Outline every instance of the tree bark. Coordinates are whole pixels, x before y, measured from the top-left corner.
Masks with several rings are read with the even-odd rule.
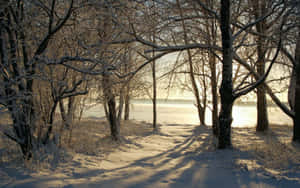
[[[130,99],[129,90],[128,92],[129,88],[125,89],[127,90],[126,92],[125,99],[124,104],[125,102],[125,106],[124,109],[125,107],[124,112],[124,120],[129,120],[130,110]]]
[[[295,115],[293,121],[294,125],[293,126],[293,138],[292,140],[296,142],[300,142],[300,29],[298,26],[298,35],[295,52],[295,62],[296,64],[294,66],[296,79],[295,79],[296,81],[294,101],[294,108]]]
[[[296,142],[300,142],[300,99],[299,101],[300,95],[300,66],[299,64],[300,62],[298,62],[298,64],[296,66],[297,77],[296,82],[295,100],[294,110],[295,112],[295,116],[293,120],[293,138],[292,140]],[[297,60],[299,61],[299,59]]]
[[[53,124],[55,112],[58,102],[59,101],[55,100],[51,109],[50,113],[49,122],[47,122],[48,124],[48,128],[44,138],[43,139],[42,143],[44,144],[44,145],[48,143],[49,139],[53,129]]]
[[[193,91],[193,93],[195,97],[198,114],[198,117],[200,121],[200,125],[205,125],[205,110],[204,106],[201,105],[201,100],[200,98],[198,86],[197,86],[195,78],[193,66],[192,59],[191,55],[189,50],[188,49],[189,66],[189,73],[192,85]]]
[[[218,135],[218,90],[217,92],[218,85],[217,74],[216,63],[217,63],[215,54],[211,51],[208,51],[209,64],[210,74],[211,72],[210,84],[211,88],[212,104],[212,126],[213,134],[216,138]],[[206,32],[209,33],[208,44],[214,46],[216,46],[217,36],[216,19],[211,20],[207,18],[206,25]],[[206,0],[206,2],[207,6],[211,9],[213,9],[215,4],[214,0]],[[206,12],[206,15],[209,16],[209,12]]]
[[[68,105],[67,114],[67,118],[68,124],[66,125],[70,126],[66,128],[70,128],[70,127],[72,124],[75,117],[73,116],[75,116],[76,104],[75,105],[76,101],[76,97],[74,96],[70,96],[72,97],[68,97]]]
[[[108,119],[109,115],[108,108],[106,99],[104,99],[103,103],[103,107],[105,114],[106,119],[109,121],[109,117]]]
[[[153,128],[154,130],[157,129],[157,102],[156,104],[157,100],[157,92],[156,75],[156,63],[154,60],[152,63],[152,72],[153,88],[153,97],[152,101],[153,105]]]
[[[32,133],[31,128],[33,124],[33,117],[31,117],[32,114],[30,110],[31,110],[31,105],[30,99],[21,99],[21,101],[18,101],[23,103],[22,109],[16,109],[16,107],[18,107],[15,103],[15,101],[9,101],[9,105],[8,110],[9,110],[11,115],[12,115],[13,125],[13,129],[16,136],[16,138],[8,134],[6,134],[8,137],[15,141],[20,146],[23,156],[24,160],[28,160],[32,158],[32,150],[33,146],[32,139]]]
[[[115,97],[112,90],[112,84],[110,78],[110,76],[104,74],[102,77],[103,93],[105,98],[105,102],[108,108],[106,109],[107,111],[107,116],[108,122],[110,126],[111,136],[114,141],[120,141],[120,125],[118,122],[116,108],[116,104]]]
[[[213,133],[216,137],[217,136],[219,131],[218,130],[218,101],[217,84],[216,67],[216,61],[215,56],[211,53],[209,53],[209,61],[211,73],[211,83],[212,101],[212,121]]]
[[[23,158],[26,160],[28,160],[32,158],[32,133],[31,131],[32,121],[29,120],[30,114],[31,113],[29,108],[31,108],[26,107],[23,109],[23,113],[18,113],[18,120],[16,121],[18,125],[21,129],[22,130],[20,139],[23,139],[23,141],[19,143],[20,146],[23,154]]]
[[[5,95],[7,98],[6,105],[11,115],[13,122],[13,130],[15,134],[14,136],[6,133],[4,134],[14,141],[20,146],[23,156],[24,160],[29,160],[32,156],[32,132],[31,130],[34,124],[35,112],[33,108],[33,103],[32,88],[29,84],[27,88],[23,83],[27,83],[25,78],[24,82],[19,81],[20,77],[20,73],[19,68],[17,64],[17,49],[16,38],[14,38],[14,34],[10,27],[11,26],[10,13],[8,9],[0,10],[0,24],[3,25],[9,24],[7,28],[3,27],[0,27],[0,63],[4,72],[12,74],[8,76],[1,76],[1,80],[4,84],[3,87]],[[19,83],[15,84],[16,80]],[[23,54],[25,56],[27,55]]]
[[[232,60],[233,56],[232,51],[232,36],[230,26],[230,0],[221,0],[221,22],[222,44],[222,52],[223,56],[222,65],[223,68],[222,73],[222,81],[220,90],[221,100],[221,110],[219,116],[219,123],[218,148],[223,149],[228,148],[232,146],[231,139],[231,133],[232,113],[232,109],[234,101],[233,93],[232,74]]]
[[[59,106],[61,117],[63,122],[66,127],[69,127],[68,117],[67,116],[65,108],[64,103],[62,99],[60,99],[59,102]]]
[[[294,111],[295,99],[296,83],[296,72],[295,65],[293,65],[292,73],[291,75],[288,91],[288,102],[291,110]]]
[[[117,123],[120,124],[122,117],[123,110],[124,104],[124,89],[123,87],[120,91],[119,98],[119,109],[117,115]]]
[[[107,100],[109,115],[109,121],[111,133],[111,136],[114,141],[119,141],[120,139],[120,129],[119,125],[117,121],[116,108],[116,104],[115,99],[112,95],[112,97],[109,97],[108,102]]]
[[[268,118],[267,105],[266,93],[264,85],[259,85],[257,89],[257,120],[256,131],[260,131],[259,132],[268,130],[269,124]],[[264,75],[262,74],[261,74],[259,75]]]
[[[264,85],[261,85],[257,87],[257,120],[256,131],[264,131],[268,130],[269,125],[268,118],[267,106],[266,91]],[[266,51],[265,47],[266,43],[265,38],[262,36],[257,36],[257,64],[256,66],[257,72],[260,77],[264,75],[265,73],[265,57]],[[258,0],[253,1],[254,14],[256,18],[257,19],[258,19],[267,11],[266,8],[266,4],[264,0]],[[258,33],[264,34],[266,31],[266,21],[264,20],[257,23],[256,24],[256,29]]]
[[[153,130],[156,130],[157,128],[157,88],[156,71],[156,62],[154,59],[152,62],[152,73],[153,89],[153,96],[152,100],[153,106]],[[155,32],[153,32],[152,38],[153,36],[153,41],[155,44]],[[155,52],[153,51],[152,55],[153,57],[155,56]]]
[[[130,91],[131,87],[130,82],[131,84],[131,80],[127,81],[125,88],[124,106],[124,120],[129,120],[130,110],[130,96],[131,92]],[[125,70],[126,73],[130,72],[132,61],[132,50],[129,44],[129,46],[126,47],[127,56],[126,57],[126,62],[124,66]]]

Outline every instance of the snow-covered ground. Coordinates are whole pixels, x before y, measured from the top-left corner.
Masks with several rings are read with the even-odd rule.
[[[197,110],[193,102],[195,101],[181,101],[173,100],[169,101],[159,100],[157,103],[157,122],[164,124],[199,124],[199,119],[197,115]],[[232,127],[255,127],[257,118],[257,110],[255,105],[246,105],[236,104],[233,108],[233,118]],[[130,115],[130,119],[134,119],[140,121],[152,122],[152,114],[153,110],[152,101],[146,100],[141,100],[139,101],[132,101]],[[287,125],[292,124],[292,119],[282,112],[278,107],[269,105],[268,108],[268,118],[270,123],[279,123],[283,125]],[[82,115],[87,118],[92,117],[104,117],[105,113],[101,104],[98,104],[86,109]],[[209,107],[205,114],[205,121],[207,125],[211,125],[212,115]]]
[[[5,139],[0,140],[1,149],[0,164],[0,187],[11,187],[30,188],[39,187],[43,188],[50,187],[96,187],[118,188],[135,187],[147,187],[151,188],[162,187],[244,187],[300,187],[300,146],[290,144],[291,132],[291,127],[283,126],[273,126],[267,134],[256,134],[254,128],[233,128],[233,149],[221,150],[216,150],[213,144],[210,127],[181,124],[165,124],[160,126],[159,132],[153,133],[150,124],[143,122],[129,121],[122,125],[123,142],[119,143],[113,143],[108,136],[108,128],[102,120],[89,119],[83,121],[74,128],[71,145],[65,146],[66,150],[58,150],[53,146],[51,155],[46,151],[40,151],[39,158],[33,161],[24,168],[21,161],[17,161],[20,157],[11,143]]]

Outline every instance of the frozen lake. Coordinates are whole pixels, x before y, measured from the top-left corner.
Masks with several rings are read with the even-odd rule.
[[[192,101],[188,101],[172,100],[168,101],[160,100],[157,105],[157,119],[158,123],[177,124],[199,124],[199,121],[196,108]],[[233,127],[254,127],[256,124],[256,107],[252,105],[235,105],[233,109]],[[130,119],[141,120],[141,121],[152,122],[152,105],[150,100],[133,100],[131,106]],[[286,125],[287,124],[292,124],[292,120],[275,106],[273,106],[268,108],[269,115],[269,119],[270,123]],[[89,109],[84,113],[84,117],[94,117],[99,118],[105,116],[104,111],[102,105],[98,105]],[[211,112],[208,107],[206,115],[206,124],[211,125]]]

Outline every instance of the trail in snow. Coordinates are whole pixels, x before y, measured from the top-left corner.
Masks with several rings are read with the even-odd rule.
[[[293,170],[283,171],[272,171],[272,165],[268,168],[261,164],[262,160],[258,160],[253,156],[258,150],[253,150],[253,143],[258,143],[257,147],[263,143],[268,143],[260,135],[256,135],[249,129],[237,129],[233,135],[235,144],[234,149],[226,150],[215,150],[211,137],[211,129],[206,127],[201,127],[194,125],[182,125],[170,124],[168,125],[162,125],[159,132],[154,134],[147,131],[140,135],[128,135],[123,143],[113,151],[109,152],[100,152],[93,155],[75,154],[71,160],[61,164],[54,170],[44,171],[36,173],[27,173],[23,171],[14,170],[4,167],[2,171],[6,178],[0,178],[3,187],[70,187],[105,187],[110,188],[141,187],[145,188],[166,187],[266,187],[299,187],[300,183],[299,178],[300,172],[299,168],[294,168],[293,163],[285,169],[293,168]]]

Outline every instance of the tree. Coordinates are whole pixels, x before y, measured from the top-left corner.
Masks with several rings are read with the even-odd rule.
[[[209,60],[209,64],[211,75],[211,85],[212,105],[212,121],[213,133],[216,137],[219,133],[218,128],[219,128],[218,123],[218,94],[217,90],[218,86],[217,73],[217,62],[216,57],[212,50],[208,51]],[[207,24],[206,30],[209,34],[207,43],[212,46],[215,46],[217,42],[217,33],[216,18],[214,17],[215,18],[211,21],[207,20],[206,26]],[[211,9],[212,9],[216,1],[212,0],[207,0],[207,4],[210,10]],[[206,15],[209,16],[209,12],[205,10]]]
[[[31,2],[17,1],[10,1],[6,7],[0,10],[0,38],[1,70],[0,77],[2,85],[1,90],[1,104],[5,106],[10,113],[13,120],[13,133],[5,133],[7,136],[19,144],[25,159],[29,159],[32,157],[33,141],[33,132],[32,128],[34,127],[36,115],[35,114],[33,98],[33,85],[36,68],[38,61],[38,57],[44,53],[48,46],[49,42],[54,36],[65,24],[71,15],[73,5],[73,1],[71,0],[69,6],[62,14],[56,11],[58,6],[56,0],[52,0],[48,6],[42,1],[36,4]],[[40,32],[36,37],[40,38],[36,41],[32,40],[29,28],[33,28],[35,33],[38,29]],[[49,22],[46,24],[47,28],[40,28],[38,19],[45,19]],[[32,12],[36,12],[41,14],[32,14]]]
[[[265,73],[265,65],[266,45],[267,45],[265,37],[261,36],[261,35],[265,35],[267,31],[267,26],[266,19],[256,23],[256,31],[261,34],[260,36],[257,36],[257,61],[256,65],[257,69],[257,73],[261,76]],[[267,103],[264,85],[260,85],[257,89],[257,123],[256,130],[259,131],[264,131],[268,129],[268,124]],[[255,18],[256,19],[260,18],[267,10],[269,2],[263,1],[251,1]]]
[[[298,1],[292,2],[292,0],[289,4],[291,9],[290,9],[288,17],[289,16],[290,16],[293,23],[292,24],[292,28],[291,30],[293,34],[292,36],[294,36],[296,40],[295,43],[296,43],[295,47],[294,56],[286,50],[282,51],[288,58],[291,61],[292,65],[292,72],[291,76],[288,96],[288,100],[290,105],[290,111],[286,111],[286,113],[292,117],[293,121],[293,136],[292,140],[296,142],[300,142],[300,116],[299,118],[300,110],[300,102],[299,98],[300,94],[300,44],[300,29],[298,25],[299,21],[299,16],[300,4]],[[294,33],[297,33],[295,37]]]
[[[152,78],[152,91],[153,91],[152,95],[153,113],[153,120],[152,122],[153,130],[157,130],[157,89],[156,66],[156,60],[153,60],[151,64]],[[158,25],[156,16],[156,6],[154,1],[153,0],[152,5],[149,9],[150,13],[149,14],[151,15],[147,15],[147,17],[149,20],[151,24],[148,26],[155,28],[149,33],[150,35],[150,40],[155,43],[156,39],[157,32],[156,29],[157,25]],[[153,58],[155,56],[155,52],[153,50],[152,54]]]
[[[247,48],[247,43],[245,46],[244,43],[247,38],[248,34],[252,32],[251,28],[260,22],[271,16],[274,16],[274,12],[283,12],[286,7],[282,6],[284,2],[277,2],[273,4],[269,11],[253,21],[246,20],[245,23],[236,22],[231,20],[232,14],[231,10],[238,11],[238,7],[231,8],[230,1],[221,1],[221,6],[220,15],[215,11],[206,6],[203,2],[197,1],[198,6],[211,15],[219,20],[220,30],[222,37],[222,47],[215,45],[204,43],[198,43],[197,40],[193,39],[193,43],[187,43],[187,40],[183,40],[183,45],[181,40],[175,40],[167,41],[162,38],[158,38],[156,42],[147,41],[140,30],[139,32],[134,25],[137,23],[132,23],[132,30],[127,32],[132,35],[136,41],[152,48],[152,50],[146,50],[145,53],[156,52],[161,52],[155,57],[158,58],[166,54],[180,51],[196,49],[208,50],[213,53],[215,51],[222,52],[222,81],[220,89],[221,101],[221,110],[218,119],[219,132],[218,137],[219,141],[218,146],[220,148],[226,148],[231,146],[231,134],[232,108],[235,100],[241,96],[246,94],[255,89],[264,82],[272,67],[279,53],[279,50],[281,46],[282,24],[277,24],[284,21],[279,15],[275,30],[279,32],[273,34],[279,39],[276,52],[272,50],[273,57],[270,61],[270,65],[264,75],[255,77],[258,80],[252,84],[245,81],[249,79],[249,74],[254,72],[256,74],[250,66],[242,60],[238,53],[241,47]],[[233,73],[233,59],[242,64],[251,72],[234,88],[232,79]],[[199,13],[195,15],[185,15],[178,19],[175,14],[163,19],[167,23],[161,23],[162,28],[169,28],[164,25],[171,25],[175,28],[175,34],[178,30],[178,26],[174,23],[182,22],[182,20],[197,19],[201,20],[204,17]],[[164,3],[160,2],[164,10],[171,10],[180,1]],[[276,96],[268,89],[267,89],[273,100],[277,100]],[[236,13],[234,18],[239,17],[239,12],[233,12]],[[221,59],[216,52],[215,56]],[[236,42],[237,46],[234,46],[234,42]],[[237,29],[236,33],[233,29]],[[239,65],[237,69],[238,71],[240,66]],[[241,2],[237,5],[240,6]]]
[[[98,19],[99,25],[97,25],[97,35],[99,42],[96,46],[99,48],[97,53],[100,59],[105,60],[102,66],[102,70],[105,70],[101,74],[101,86],[103,97],[104,108],[106,113],[106,116],[110,126],[111,134],[112,139],[116,141],[120,141],[120,123],[122,115],[124,102],[124,93],[128,87],[129,80],[128,82],[121,76],[114,75],[113,71],[106,70],[113,66],[114,66],[114,72],[119,72],[120,74],[124,74],[124,69],[126,72],[130,65],[129,52],[129,48],[128,44],[124,44],[118,43],[112,44],[114,40],[122,38],[126,38],[126,36],[116,22],[123,26],[127,24],[123,22],[117,22],[120,20],[116,20],[118,16],[122,17],[120,7],[127,6],[117,1],[115,2],[105,2],[96,7],[96,14],[102,15]],[[117,111],[117,104],[116,100],[119,95],[119,107]],[[129,105],[127,104],[127,110]],[[128,100],[128,93],[127,98]]]
[[[197,85],[194,73],[194,68],[191,51],[188,48],[187,50],[188,59],[189,69],[190,81],[191,81],[193,92],[195,96],[196,102],[196,106],[198,111],[198,115],[201,125],[205,125],[205,117],[206,97],[204,97],[204,106],[202,106],[201,101],[199,94],[199,89]],[[189,44],[187,32],[187,30],[184,19],[183,18],[183,13],[182,9],[178,0],[176,2],[178,7],[183,29],[184,40],[184,44],[187,45]],[[206,91],[203,92],[206,94]]]
[[[131,95],[130,97],[131,89],[131,81],[128,81],[125,87],[124,106],[125,104],[124,111],[124,120],[129,120],[130,112],[130,105]],[[126,62],[124,66],[124,70],[126,74],[127,73],[132,69],[133,62],[132,57],[132,50],[129,45],[129,47],[127,47],[125,54],[127,54],[126,58]]]
[[[279,40],[276,52],[269,66],[267,71],[259,80],[247,87],[239,90],[233,89],[232,78],[232,68],[233,56],[234,56],[232,47],[233,41],[230,26],[230,12],[231,4],[229,0],[222,0],[221,5],[220,24],[222,36],[222,52],[223,58],[222,63],[223,67],[222,74],[222,81],[220,90],[221,98],[221,109],[219,117],[219,139],[218,148],[222,149],[225,148],[231,147],[231,133],[232,113],[232,109],[234,101],[241,96],[246,94],[258,87],[261,83],[262,84],[268,75],[279,53],[281,45],[281,39],[283,23],[281,23],[280,27],[279,36]],[[260,22],[262,18],[260,18],[248,25],[249,27],[254,23]]]
[[[232,113],[232,109],[235,98],[234,97],[232,79],[232,65],[233,57],[232,50],[233,52],[232,45],[232,36],[230,26],[230,8],[231,8],[229,0],[222,0],[221,5],[220,24],[222,36],[222,53],[223,57],[222,62],[222,80],[220,89],[221,101],[221,110],[219,116],[219,133],[218,137],[219,139],[218,148],[226,148],[231,146],[231,133]]]
[[[293,124],[294,124],[293,131],[293,141],[300,142],[300,101],[299,99],[300,95],[300,54],[300,29],[298,26],[298,34],[295,52],[295,62],[294,66],[295,80],[294,100],[293,108],[292,108],[295,114],[294,113]]]
[[[75,111],[75,96],[88,94],[86,88],[81,88],[85,80],[85,75],[75,75],[77,73],[67,68],[57,67],[63,69],[63,75],[57,74],[58,70],[56,68],[56,74],[53,73],[53,69],[51,72],[52,76],[50,85],[51,91],[51,97],[53,101],[50,109],[50,113],[48,117],[46,122],[48,127],[45,135],[42,141],[44,145],[47,144],[51,135],[53,128],[54,117],[57,105],[59,105],[60,110],[63,123],[61,130],[65,127],[70,129],[72,124],[74,111]],[[66,113],[63,101],[64,99],[68,99],[67,111]],[[50,70],[56,67],[49,66]],[[72,78],[68,81],[67,78]]]
[[[44,88],[49,90],[48,93],[44,92],[40,92],[40,96],[37,102],[41,109],[45,109],[40,112],[46,112],[46,114],[40,113],[43,117],[44,121],[44,127],[47,131],[43,135],[42,143],[47,144],[50,140],[50,136],[52,135],[53,125],[55,118],[54,116],[57,111],[57,107],[59,108],[62,121],[59,136],[65,128],[72,130],[73,121],[75,116],[75,112],[77,108],[77,99],[79,95],[86,95],[88,92],[88,80],[89,76],[80,73],[62,65],[49,65],[45,64],[43,65],[39,65],[39,70],[37,74],[42,78],[34,82],[40,86],[35,88]],[[78,41],[80,30],[79,25],[76,21],[79,19],[73,15],[71,20],[68,21],[68,26],[63,28],[56,34],[57,41],[49,41],[48,50],[45,54],[47,57],[52,58],[60,57],[66,54],[73,56],[80,55],[84,55],[84,50],[78,45]],[[50,105],[46,109],[43,107],[44,101],[51,100]],[[73,64],[81,64],[77,62]]]

